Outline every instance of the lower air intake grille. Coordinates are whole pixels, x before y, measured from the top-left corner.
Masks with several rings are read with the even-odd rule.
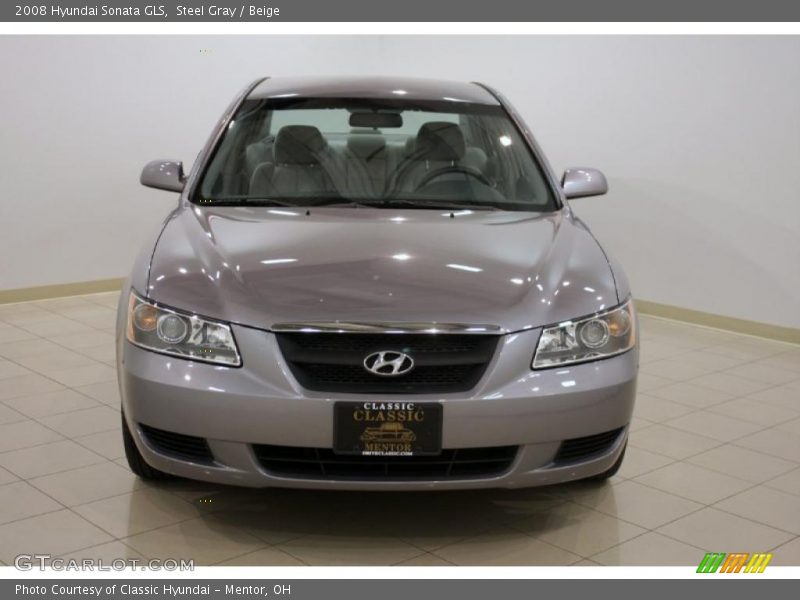
[[[617,440],[624,428],[619,428],[614,430],[602,433],[584,437],[571,439],[563,441],[555,458],[554,463],[559,464],[571,463],[585,460],[597,455],[603,454],[609,450]]]
[[[141,430],[147,440],[155,450],[165,455],[184,460],[207,463],[213,462],[213,456],[206,440],[203,438],[170,432],[140,424]]]
[[[308,448],[265,445],[254,445],[254,451],[257,459],[263,468],[273,475],[290,478],[307,479],[354,480],[432,480],[482,478],[500,475],[509,469],[516,455],[518,446],[444,450],[437,456],[389,457],[336,455],[329,449]]]

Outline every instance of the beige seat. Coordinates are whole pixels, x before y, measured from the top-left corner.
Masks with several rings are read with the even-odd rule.
[[[383,195],[389,162],[389,157],[385,139],[382,135],[374,134],[356,133],[348,137],[343,163],[345,171],[345,188],[354,196],[366,198],[375,198]]]
[[[463,133],[459,125],[451,122],[436,121],[423,124],[419,129],[412,151],[405,164],[401,165],[396,174],[395,184],[401,191],[413,192],[426,175],[443,168],[461,164],[466,152],[466,146]]]
[[[330,155],[327,143],[320,132],[316,127],[300,125],[286,125],[278,131],[273,148],[273,162],[265,162],[256,167],[250,182],[250,196],[285,197],[305,197],[333,191],[333,185],[325,167],[330,161]]]

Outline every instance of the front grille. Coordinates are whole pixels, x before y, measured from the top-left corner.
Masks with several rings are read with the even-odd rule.
[[[261,466],[270,474],[283,477],[305,479],[360,480],[430,480],[484,478],[501,475],[509,469],[517,453],[517,446],[443,450],[438,456],[389,457],[336,455],[331,449],[308,448],[267,445],[254,445],[253,449]]]
[[[571,439],[563,441],[554,460],[555,464],[563,464],[576,462],[586,460],[598,455],[603,454],[609,450],[617,440],[624,428],[619,428],[614,430],[602,433],[584,437]]]
[[[439,393],[468,391],[476,385],[486,370],[496,348],[498,336],[475,334],[418,334],[310,333],[276,333],[279,346],[293,374],[300,384],[307,389],[317,391],[355,393]],[[375,375],[364,368],[363,361],[369,354],[380,351],[397,351],[411,355],[416,366],[406,374],[393,377]]]
[[[185,460],[196,462],[209,463],[213,462],[213,456],[207,442],[204,438],[175,433],[140,424],[140,428],[146,439],[155,450],[165,455]]]

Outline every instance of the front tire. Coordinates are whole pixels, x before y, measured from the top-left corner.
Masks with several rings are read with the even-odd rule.
[[[126,420],[124,414],[122,416],[122,431],[124,448],[127,461],[132,472],[142,479],[147,480],[164,480],[170,478],[169,474],[154,468],[147,464],[137,447],[130,431]]]

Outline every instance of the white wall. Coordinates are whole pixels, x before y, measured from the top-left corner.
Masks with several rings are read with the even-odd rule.
[[[174,203],[171,195],[138,187],[139,168],[150,158],[178,157],[191,162],[226,103],[247,81],[264,74],[398,74],[486,81],[504,91],[525,116],[558,171],[569,165],[597,166],[605,171],[613,188],[609,197],[578,200],[572,205],[624,265],[638,298],[785,326],[800,327],[800,145],[800,37],[515,37],[310,37],[288,36],[197,37],[0,37],[1,56],[14,58],[0,63],[0,174],[3,198],[0,210],[0,289],[124,276],[141,241]]]

